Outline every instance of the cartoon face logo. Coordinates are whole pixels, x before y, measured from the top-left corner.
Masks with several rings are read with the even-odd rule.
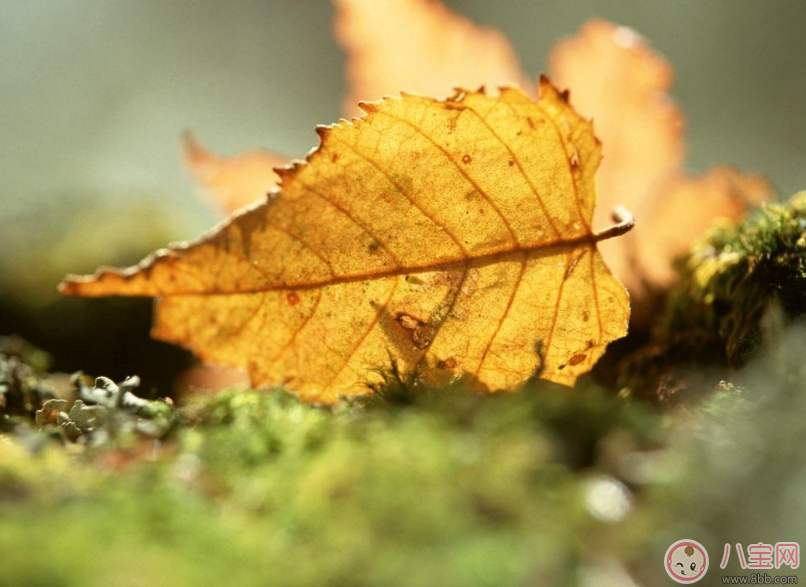
[[[665,567],[668,575],[676,582],[686,584],[694,583],[704,577],[709,565],[708,554],[704,547],[696,541],[685,539],[673,543],[666,552],[665,559]]]

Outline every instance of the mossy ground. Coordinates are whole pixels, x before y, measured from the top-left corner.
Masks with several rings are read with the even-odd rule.
[[[9,555],[0,572],[0,583],[11,585],[111,585],[193,585],[518,585],[540,575],[570,577],[592,553],[637,549],[636,537],[617,531],[623,523],[598,521],[585,505],[585,493],[600,485],[616,492],[620,508],[628,508],[629,491],[619,480],[612,461],[620,452],[655,448],[661,440],[654,416],[593,390],[584,391],[572,402],[567,390],[545,389],[485,398],[449,389],[416,396],[406,408],[379,404],[331,409],[304,405],[282,393],[228,392],[184,407],[181,425],[163,442],[139,441],[124,446],[74,449],[18,429],[15,438],[0,445],[0,515],[3,520],[0,551]],[[611,445],[603,456],[600,445]]]
[[[796,414],[806,405],[803,367],[790,345],[805,340],[806,333],[793,331],[787,344],[745,373],[746,388],[721,387],[697,408],[664,413],[613,396],[589,383],[575,390],[542,385],[492,396],[472,395],[455,388],[408,390],[405,404],[380,401],[334,408],[307,406],[282,393],[230,391],[188,403],[178,411],[178,425],[160,441],[134,437],[100,446],[65,443],[20,423],[0,441],[1,586],[280,585],[410,586],[625,585],[627,571],[651,585],[661,584],[663,551],[673,540],[694,535],[716,554],[726,542],[784,541],[804,533],[806,474],[791,475],[791,466],[804,464],[799,444],[806,439],[806,426]],[[794,370],[790,379],[762,389],[758,384],[783,365]]]

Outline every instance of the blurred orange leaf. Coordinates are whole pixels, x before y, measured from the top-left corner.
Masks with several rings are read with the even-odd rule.
[[[184,141],[185,162],[196,180],[205,191],[213,204],[226,214],[266,197],[269,191],[275,187],[279,178],[274,168],[288,164],[288,159],[266,150],[255,150],[228,157],[219,156],[209,152],[190,135],[186,135]]]
[[[652,51],[644,39],[632,30],[599,20],[591,20],[583,26],[579,34],[558,44],[551,56],[551,73],[560,86],[571,88],[575,102],[581,113],[594,118],[597,134],[603,142],[603,161],[597,176],[599,207],[593,219],[600,222],[614,205],[622,204],[634,212],[637,227],[628,237],[602,244],[602,255],[635,297],[640,297],[647,286],[666,286],[673,277],[671,261],[680,254],[718,217],[740,219],[747,210],[772,194],[772,187],[759,176],[744,176],[735,170],[721,167],[700,176],[690,176],[681,170],[685,155],[682,112],[667,94],[673,83],[673,69],[667,61]]]
[[[235,216],[200,242],[159,252],[136,267],[121,271],[106,269],[91,277],[70,277],[60,288],[67,294],[88,296],[129,295],[158,297],[155,337],[190,347],[208,362],[246,367],[255,386],[286,384],[307,400],[333,402],[341,396],[368,392],[364,384],[378,378],[374,370],[395,360],[404,368],[437,377],[458,372],[485,389],[509,388],[534,376],[569,384],[592,367],[609,342],[625,334],[629,313],[628,294],[607,269],[595,246],[599,241],[627,231],[628,221],[596,234],[590,230],[595,198],[593,180],[601,155],[590,122],[580,117],[548,82],[542,81],[538,103],[517,89],[503,89],[497,98],[481,92],[460,92],[445,102],[411,95],[363,105],[364,118],[318,129],[322,143],[305,161],[280,171],[282,188],[267,201]]]
[[[600,219],[614,205],[621,204],[631,209],[638,220],[635,232],[624,239],[603,244],[602,251],[611,267],[634,294],[642,288],[643,271],[638,271],[631,253],[635,248],[636,233],[647,231],[645,210],[650,201],[656,198],[660,187],[667,178],[677,175],[684,158],[684,144],[682,128],[682,114],[666,93],[673,83],[673,70],[665,60],[653,52],[634,31],[599,20],[593,20],[585,24],[577,36],[563,41],[555,47],[550,58],[552,74],[560,86],[571,88],[575,103],[580,111],[593,118],[597,133],[603,142],[603,161],[597,176],[600,209],[593,218]],[[667,251],[660,251],[660,256],[655,260],[659,265],[667,262]]]
[[[742,173],[730,167],[723,166],[714,168],[701,175],[678,174],[669,178],[657,187],[656,195],[647,201],[643,210],[643,226],[634,250],[635,263],[643,269],[643,273],[656,285],[670,283],[675,275],[670,260],[687,252],[691,243],[702,236],[717,218],[739,219],[750,209],[757,207],[774,193],[773,187],[763,176]]]
[[[351,116],[357,113],[357,105],[360,100],[376,99],[385,95],[397,95],[402,91],[415,92],[431,96],[448,96],[457,87],[495,87],[517,83],[531,94],[534,83],[522,73],[515,53],[505,36],[495,29],[479,27],[463,16],[455,14],[435,0],[333,0],[338,12],[334,26],[337,39],[347,54],[347,78],[349,90],[343,104],[344,112]]]

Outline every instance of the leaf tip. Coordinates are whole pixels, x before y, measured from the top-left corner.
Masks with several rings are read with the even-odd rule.
[[[68,274],[57,286],[57,290],[61,295],[73,297],[95,297],[99,295],[104,295],[104,292],[99,292],[96,286],[111,271],[108,269],[99,269],[95,274],[89,275],[84,275]]]
[[[378,111],[378,102],[370,102],[360,101],[357,106],[364,112],[368,114],[374,113]]]
[[[540,74],[538,86],[538,101],[545,99],[554,100],[558,100],[570,106],[570,89],[565,89],[561,91],[557,88],[545,74]]]
[[[186,130],[181,133],[180,138],[181,147],[186,163],[190,169],[201,176],[204,174],[205,166],[215,159],[215,156],[200,143],[190,130]]]
[[[538,86],[538,100],[544,99],[550,96],[558,96],[559,93],[550,80],[546,75],[541,73],[539,77]]]
[[[559,93],[559,97],[567,104],[569,103],[570,99],[570,89],[565,89]]]
[[[315,130],[316,134],[319,136],[320,140],[323,144],[330,132],[331,128],[325,125],[316,125]]]
[[[79,291],[79,287],[77,282],[78,276],[73,274],[68,274],[57,286],[57,291],[61,294],[67,296],[74,296],[78,295]]]
[[[280,179],[280,183],[282,183],[291,177],[295,173],[297,166],[297,162],[295,161],[286,165],[274,168],[274,171]]]

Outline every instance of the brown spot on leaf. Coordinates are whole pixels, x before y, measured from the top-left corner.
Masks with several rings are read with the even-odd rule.
[[[462,162],[466,164],[469,164],[472,160],[471,156],[467,154],[465,154],[462,158]]]
[[[455,358],[451,357],[444,360],[439,360],[436,365],[438,369],[454,369],[458,364]]]
[[[582,353],[577,353],[570,358],[569,362],[572,366],[577,365],[586,359],[586,355]]]
[[[419,325],[424,324],[422,321],[406,313],[400,312],[394,317],[397,321],[405,330],[414,331]]]
[[[288,302],[292,307],[297,305],[299,303],[300,299],[299,295],[295,292],[291,291],[286,294],[286,297]]]
[[[396,316],[396,320],[400,324],[402,328],[410,332],[413,344],[418,348],[423,349],[428,347],[431,343],[438,329],[435,325],[427,323],[403,312],[399,312]]]
[[[412,336],[412,340],[416,347],[422,349],[427,348],[431,343],[438,330],[438,326],[431,324],[424,324],[415,329]]]

